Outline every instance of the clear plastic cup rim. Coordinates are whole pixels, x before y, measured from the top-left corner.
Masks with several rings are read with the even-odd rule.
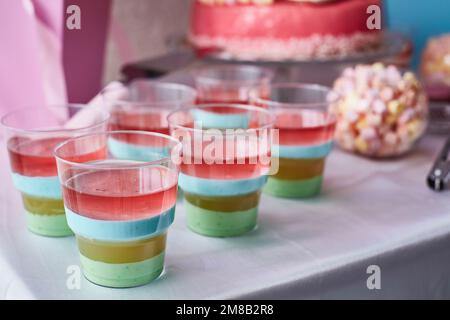
[[[228,65],[218,65],[204,66],[200,67],[192,72],[196,82],[212,85],[216,85],[223,84],[230,86],[234,85],[238,86],[243,85],[247,85],[252,86],[256,85],[261,81],[265,81],[270,82],[273,77],[274,77],[274,73],[271,69],[264,67],[249,65]],[[214,77],[208,76],[208,72],[219,71],[222,70],[234,70],[238,71],[240,70],[249,71],[262,74],[260,75],[262,76],[254,79],[222,79]]]
[[[106,136],[120,134],[130,134],[139,135],[154,136],[163,138],[174,143],[172,149],[176,148],[181,151],[182,149],[182,144],[176,139],[170,136],[163,134],[155,132],[131,130],[118,130],[114,131],[107,131],[92,133],[70,138],[60,143],[54,148],[53,153],[54,156],[57,160],[76,167],[97,170],[113,170],[118,169],[118,166],[106,166],[104,165],[100,166],[95,164],[89,163],[81,163],[68,160],[58,155],[58,151],[67,144],[75,141],[81,139],[97,136]],[[127,165],[121,165],[119,169],[136,169],[154,166],[160,164],[165,163],[172,160],[169,154],[169,157],[163,157],[160,159],[152,161],[141,161],[137,164],[135,163]]]
[[[238,104],[216,103],[210,103],[208,104],[199,104],[191,107],[185,108],[179,108],[175,110],[168,114],[167,119],[170,128],[171,127],[188,131],[197,132],[204,132],[212,128],[204,129],[200,129],[188,127],[181,125],[173,123],[171,119],[174,115],[180,112],[188,112],[192,110],[199,109],[209,108],[214,107],[227,107],[252,111],[263,113],[269,117],[270,121],[266,124],[262,126],[255,128],[247,128],[249,129],[242,128],[247,132],[251,132],[263,130],[267,129],[272,128],[275,123],[275,115],[271,112],[263,108],[257,106],[251,105]],[[229,128],[232,129],[242,129],[240,128]]]
[[[311,83],[279,82],[281,83],[277,83],[271,84],[269,91],[279,88],[298,89],[308,90],[318,92],[324,92],[328,97],[331,93],[334,97],[330,99],[326,99],[322,102],[307,103],[297,102],[281,102],[273,100],[260,97],[256,91],[252,91],[250,94],[250,100],[257,104],[261,104],[269,106],[269,108],[296,108],[311,109],[315,109],[329,105],[335,103],[339,100],[339,95],[335,92],[329,87],[323,85]]]
[[[36,111],[36,108],[32,107],[26,107],[15,109],[7,113],[0,118],[0,125],[4,128],[14,131],[23,133],[34,134],[67,133],[71,133],[79,131],[86,131],[106,123],[110,120],[110,113],[104,110],[99,107],[90,106],[86,104],[68,103],[70,104],[54,104],[44,106],[47,108],[59,108],[70,107],[77,108],[81,110],[86,108],[87,109],[94,110],[102,113],[102,120],[88,126],[81,127],[75,128],[65,128],[37,129],[24,129],[19,127],[11,126],[4,123],[10,117],[17,113],[29,110],[31,112]]]
[[[156,108],[167,107],[174,104],[183,104],[195,103],[197,96],[197,90],[187,85],[183,84],[168,82],[162,82],[150,80],[141,79],[132,80],[128,85],[135,83],[143,83],[152,87],[158,88],[159,87],[165,89],[170,89],[188,92],[191,96],[191,98],[179,99],[156,101],[134,101],[126,99],[120,99],[108,98],[107,93],[112,91],[119,90],[118,88],[106,88],[101,91],[102,96],[107,102],[115,104],[115,107],[144,108],[149,108],[153,107]]]

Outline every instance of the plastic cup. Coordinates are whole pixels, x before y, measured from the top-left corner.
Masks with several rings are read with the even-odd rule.
[[[278,197],[291,198],[308,198],[318,195],[321,189],[323,178],[326,158],[332,149],[336,118],[329,110],[331,93],[329,88],[313,84],[304,84],[286,83],[284,84],[276,84],[271,87],[269,98],[254,97],[253,101],[258,105],[267,108],[273,112],[276,118],[275,128],[279,130],[279,145],[275,149],[274,156],[278,157],[279,171],[270,177],[264,189],[265,193]]]
[[[125,87],[120,87],[103,91],[102,94],[105,103],[111,111],[111,130],[134,130],[156,132],[169,135],[169,129],[167,121],[168,114],[172,111],[195,103],[197,95],[194,89],[186,85],[138,79],[131,82]]]
[[[102,95],[105,103],[111,111],[110,127],[112,131],[117,130],[131,130],[155,132],[170,135],[167,119],[168,114],[174,110],[187,106],[193,105],[196,100],[196,92],[193,88],[181,84],[152,81],[141,79],[130,82],[126,87],[120,87],[103,91]],[[124,141],[115,139],[112,136],[109,143],[110,151],[115,155],[121,157],[131,156],[137,159],[142,151],[140,147],[132,144],[128,144]],[[147,156],[145,148],[143,151],[143,158]]]
[[[273,72],[269,69],[247,65],[219,65],[215,66],[203,67],[196,71],[194,75],[196,88],[198,93],[198,102],[202,104],[217,103],[249,104],[250,93],[256,91],[259,96],[266,96],[268,92],[270,83],[273,77]]]
[[[271,146],[270,133],[274,118],[267,110],[252,106],[225,104],[209,104],[176,111],[170,114],[168,118],[172,136],[183,142],[183,157],[181,162],[179,183],[184,192],[184,205],[186,210],[188,227],[195,232],[204,235],[214,237],[228,237],[240,235],[254,229],[257,223],[257,214],[261,190],[266,182],[271,162]]]
[[[60,185],[58,180],[56,162],[53,155],[53,148],[61,142],[69,138],[93,132],[105,131],[108,124],[109,113],[95,108],[88,107],[82,112],[89,117],[90,122],[81,122],[76,119],[78,112],[83,109],[85,105],[70,105],[48,106],[40,108],[26,108],[10,112],[1,119],[1,123],[5,130],[14,186],[21,192],[25,211],[27,226],[30,231],[39,235],[57,237],[73,235],[67,224]]]
[[[141,131],[112,131],[87,135],[68,140],[55,148],[55,156],[57,160],[59,178],[62,186],[68,224],[76,235],[83,272],[86,278],[93,283],[109,287],[130,287],[142,285],[155,279],[163,272],[166,238],[168,230],[174,219],[177,190],[178,166],[172,161],[171,156],[180,150],[180,143],[169,136]],[[142,152],[137,159],[132,156],[118,157],[112,155],[109,144],[112,138],[140,148]],[[90,156],[86,162],[86,154],[96,154],[95,160]],[[143,153],[147,151],[147,159],[143,158]]]

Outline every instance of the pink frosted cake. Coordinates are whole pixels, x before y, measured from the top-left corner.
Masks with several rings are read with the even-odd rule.
[[[381,41],[381,30],[369,30],[367,23],[370,16],[367,12],[369,6],[374,5],[381,6],[383,0],[349,0],[327,1],[245,0],[236,1],[222,0],[197,0],[193,6],[190,34],[190,41],[198,51],[220,51],[227,57],[254,60],[295,60],[324,59],[332,57],[344,57],[356,53],[373,50],[379,46]]]

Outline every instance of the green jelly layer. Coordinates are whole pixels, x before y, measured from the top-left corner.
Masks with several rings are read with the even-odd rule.
[[[66,220],[65,214],[54,215],[50,215],[34,214],[26,211],[26,216],[27,226],[29,230],[36,234],[45,236],[54,237],[61,237],[74,235],[72,231],[69,227]]]
[[[193,206],[212,211],[228,212],[245,211],[257,207],[259,202],[260,196],[260,191],[259,191],[237,196],[224,196],[220,197],[216,196],[206,196],[195,194],[185,192],[185,197],[186,201],[193,205]]]
[[[138,262],[130,263],[120,263],[116,264],[112,263],[107,263],[90,259],[80,254],[80,258],[84,275],[89,281],[102,286],[118,288],[134,287],[146,284],[157,278],[162,273],[164,266],[164,251],[158,255],[152,258]]]
[[[308,198],[313,197],[319,194],[321,189],[322,181],[323,180],[322,176],[319,176],[311,179],[301,180],[286,180],[278,179],[273,177],[269,177],[267,184],[264,186],[263,191],[264,193],[269,194],[273,196],[287,198]]]
[[[77,235],[77,241],[80,254],[90,259],[107,263],[130,263],[137,262],[149,259],[158,255],[165,251],[166,241],[166,233],[154,237],[138,241],[118,242],[110,242],[87,239]]]
[[[184,203],[187,215],[187,223],[189,228],[193,231],[200,234],[213,237],[229,237],[241,235],[255,228],[257,221],[257,207],[248,210],[231,212],[215,211],[204,209],[193,205],[187,201]]]

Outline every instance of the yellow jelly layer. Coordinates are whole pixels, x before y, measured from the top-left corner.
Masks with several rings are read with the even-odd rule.
[[[230,212],[243,211],[247,210],[252,209],[258,206],[260,195],[260,191],[251,193],[237,196],[224,196],[220,197],[216,196],[204,196],[185,192],[185,198],[188,202],[197,207],[208,210],[212,211],[223,212]]]
[[[60,215],[65,213],[64,208],[63,200],[61,199],[41,198],[32,196],[22,193],[22,198],[24,206],[26,210],[31,213],[39,215]]]
[[[77,235],[77,241],[79,250],[82,255],[92,260],[101,261],[107,263],[129,263],[147,260],[164,252],[166,243],[166,234],[162,234],[155,237],[143,240],[124,242],[110,242],[87,239]]]
[[[279,169],[277,173],[273,177],[278,179],[287,180],[300,180],[311,179],[315,177],[320,176],[323,174],[325,162],[325,158],[305,159],[297,159],[279,158]]]

